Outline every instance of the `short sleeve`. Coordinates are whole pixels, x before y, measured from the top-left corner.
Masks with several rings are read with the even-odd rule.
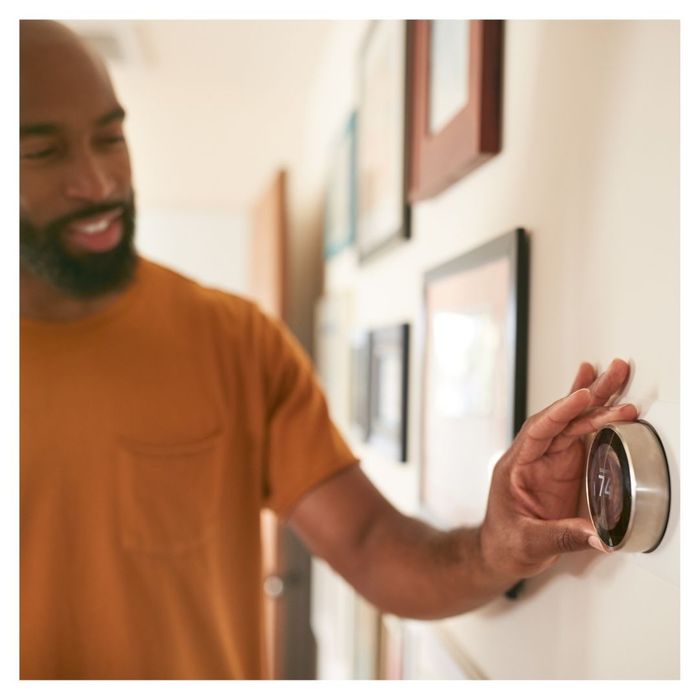
[[[316,378],[309,358],[291,333],[279,322],[263,316],[262,351],[265,377],[266,423],[266,442],[263,460],[263,505],[284,518],[288,515],[301,496],[332,475],[359,462],[330,418],[326,400]]]

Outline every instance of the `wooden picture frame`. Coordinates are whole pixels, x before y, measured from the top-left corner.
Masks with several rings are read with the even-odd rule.
[[[492,471],[498,459],[510,445],[526,417],[527,320],[528,316],[528,247],[525,230],[518,229],[482,245],[427,273],[424,287],[423,400],[420,498],[424,516],[441,526],[480,525],[485,513]]]
[[[359,66],[359,100],[357,130],[357,243],[358,255],[361,262],[409,237],[409,208],[405,198],[406,184],[405,178],[407,111],[406,61],[407,57],[406,22],[402,20],[381,20],[372,22],[360,51]]]
[[[409,324],[402,324],[373,330],[370,335],[370,374],[368,443],[398,462],[405,462],[407,458],[407,420],[408,384]]]
[[[356,216],[357,204],[356,181],[357,177],[356,164],[356,135],[357,115],[354,111],[348,119],[333,155],[326,196],[324,222],[324,259],[329,259],[356,241]]]
[[[498,153],[501,147],[502,77],[504,21],[498,20],[411,20],[408,29],[411,103],[408,199],[411,203],[433,197]]]

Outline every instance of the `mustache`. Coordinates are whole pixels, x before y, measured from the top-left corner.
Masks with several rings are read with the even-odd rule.
[[[114,200],[116,201],[106,202],[85,207],[52,221],[46,228],[48,230],[59,230],[76,221],[118,209],[123,213],[128,210],[131,202],[124,200]]]

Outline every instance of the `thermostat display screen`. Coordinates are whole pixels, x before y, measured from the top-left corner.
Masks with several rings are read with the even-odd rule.
[[[613,530],[620,520],[623,508],[623,477],[619,458],[615,452],[609,444],[600,444],[592,456],[592,462],[588,472],[588,492],[592,495],[591,504],[594,517],[604,530]]]
[[[629,462],[621,439],[615,431],[606,427],[599,432],[593,442],[587,465],[587,495],[590,514],[600,539],[610,547],[616,547],[622,542],[627,532],[630,521],[632,502],[632,493]]]

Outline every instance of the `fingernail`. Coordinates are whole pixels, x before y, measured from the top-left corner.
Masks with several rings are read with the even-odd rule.
[[[604,553],[608,553],[604,546],[598,537],[592,534],[587,541],[589,546],[599,551]]]

